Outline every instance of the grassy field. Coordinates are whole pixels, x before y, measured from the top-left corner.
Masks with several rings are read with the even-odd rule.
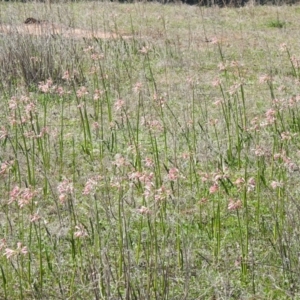
[[[172,300],[223,299],[300,299],[300,205],[299,201],[300,125],[300,6],[225,8],[202,8],[194,6],[147,3],[126,4],[91,2],[51,4],[28,3],[24,4],[0,2],[0,299],[74,299],[127,299],[168,299]],[[48,21],[42,25],[23,25],[28,16]]]

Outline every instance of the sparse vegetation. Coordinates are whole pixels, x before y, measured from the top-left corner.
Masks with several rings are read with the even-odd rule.
[[[298,18],[299,10],[292,7],[207,8],[149,3],[126,4],[87,2],[58,4],[16,3],[0,3],[0,187],[1,191],[0,232],[0,299],[7,299],[219,299],[300,299],[299,282],[300,209],[298,202],[300,119]],[[63,35],[62,31],[38,33],[22,29],[23,24],[28,16],[70,29],[73,34]],[[268,20],[281,20],[282,29],[271,28]],[[105,39],[100,38],[99,32],[105,33]]]

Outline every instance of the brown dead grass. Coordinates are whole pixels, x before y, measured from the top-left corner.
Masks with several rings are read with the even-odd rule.
[[[48,23],[34,24],[11,25],[5,24],[0,24],[0,34],[19,34],[23,35],[44,36],[59,35],[66,38],[76,38],[78,39],[83,38],[92,39],[90,38],[109,39],[118,39],[116,38],[129,39],[133,37],[129,35],[123,35],[110,32],[103,32],[98,30],[94,31],[86,30],[78,28],[72,28],[50,23],[46,22]]]

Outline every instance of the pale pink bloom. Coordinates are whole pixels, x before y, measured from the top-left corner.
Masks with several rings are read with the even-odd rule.
[[[171,194],[171,191],[167,189],[163,184],[161,187],[162,188],[157,189],[155,192],[154,198],[156,202],[160,202],[167,199]]]
[[[265,152],[262,147],[258,146],[257,145],[255,150],[254,148],[254,152],[256,156],[261,157],[265,155]]]
[[[103,91],[101,90],[96,89],[94,92],[93,99],[95,101],[99,100],[101,96],[103,93]]]
[[[24,206],[29,204],[35,196],[37,192],[29,188],[24,188],[26,189],[22,190],[21,194],[19,195],[18,204],[20,208],[23,208]]]
[[[273,124],[275,122],[276,118],[276,110],[275,110],[271,108],[272,109],[267,110],[267,112],[265,114],[267,122],[267,124]]]
[[[276,181],[272,181],[270,185],[271,185],[272,189],[277,189],[275,188],[283,187],[283,183],[281,182]]]
[[[18,199],[18,198],[21,193],[21,191],[19,187],[17,186],[15,186],[10,192],[10,200],[9,198],[8,204],[10,204]]]
[[[290,132],[282,132],[281,135],[281,139],[284,140],[291,140],[292,136],[291,136]]]
[[[138,210],[137,208],[137,212],[143,215],[150,215],[152,212],[150,209],[144,206],[141,206]]]
[[[226,70],[227,67],[226,66],[224,62],[220,62],[218,65],[219,72],[220,70],[221,72]]]
[[[26,131],[24,132],[24,136],[29,139],[32,138],[32,139],[36,137],[35,133],[32,129],[31,131]]]
[[[212,103],[213,105],[217,107],[221,105],[223,103],[223,99],[218,99]],[[210,121],[212,120],[214,119],[210,119]]]
[[[2,128],[1,126],[0,135],[0,140],[5,139],[8,137],[8,132],[4,126]]]
[[[191,155],[189,152],[185,152],[181,154],[181,157],[185,160],[189,159]]]
[[[7,259],[9,259],[19,254],[26,255],[28,252],[27,248],[25,245],[24,248],[21,242],[18,242],[17,245],[17,249],[15,250],[8,248],[5,249],[4,256],[6,256]]]
[[[239,187],[243,185],[244,185],[245,181],[245,179],[241,177],[237,179],[236,180],[234,183],[235,185]]]
[[[239,67],[242,65],[237,61],[231,61],[230,66],[233,68]]]
[[[143,54],[147,54],[149,50],[149,48],[144,46],[138,51]]]
[[[93,46],[89,46],[86,48],[82,50],[85,52],[91,52],[95,49],[94,48]]]
[[[76,94],[78,98],[81,98],[88,94],[87,88],[85,86],[81,86],[77,91]]]
[[[90,57],[91,57],[92,60],[97,61],[95,60],[100,60],[104,58],[104,54],[94,53],[92,53]]]
[[[208,198],[204,198],[206,197],[202,198],[201,199],[199,202],[199,204],[204,204],[208,202]]]
[[[82,224],[77,225],[75,227],[76,231],[74,233],[74,237],[77,238],[82,238],[88,236],[88,234],[86,230]]]
[[[36,134],[36,138],[41,138],[47,134],[48,134],[49,129],[46,127],[42,127],[44,128],[41,128],[40,132],[37,136]]]
[[[275,153],[273,157],[275,159],[273,160],[277,160],[281,158],[282,158],[282,154],[280,153]]]
[[[56,93],[60,96],[63,96],[65,92],[63,87],[62,86],[58,86],[56,89]]]
[[[271,81],[271,77],[269,75],[265,74],[263,76],[262,74],[259,78],[259,83],[263,84],[264,83],[270,83]]]
[[[17,245],[17,249],[20,255],[21,254],[26,255],[28,252],[27,248],[25,245],[24,248],[21,242],[18,242]]]
[[[62,78],[64,80],[68,81],[70,78],[70,74],[68,70],[66,70],[63,75]]]
[[[229,94],[231,95],[235,94],[242,85],[241,83],[235,83],[234,85],[230,86],[229,90]]]
[[[65,194],[60,194],[59,197],[60,202],[63,203],[66,201],[67,197],[67,195]]]
[[[279,49],[282,53],[283,52],[287,50],[287,44],[286,43],[282,43],[281,45],[280,43]]]
[[[38,88],[40,88],[38,89],[44,93],[48,93],[50,90],[53,84],[52,78],[51,80],[50,78],[45,81],[47,82],[41,81],[43,82],[39,82]]]
[[[241,200],[239,200],[235,201],[234,199],[230,199],[229,202],[228,206],[228,210],[237,210],[241,208],[242,207],[242,203]]]
[[[253,118],[250,122],[250,124],[253,126],[249,129],[252,130],[259,131],[261,126],[260,127],[260,123],[258,117]]]
[[[100,124],[98,122],[94,122],[92,125],[92,127],[96,130],[100,128]]]
[[[252,176],[250,179],[249,177],[248,184],[248,190],[247,188],[248,192],[250,191],[253,191],[255,188],[256,183],[254,178]]]
[[[118,99],[114,104],[114,109],[115,107],[116,111],[120,110],[124,107],[125,103],[125,101],[121,99]]]
[[[143,117],[141,121],[142,123],[142,125],[147,125],[150,129],[151,130],[155,132],[161,132],[163,129],[163,127],[160,121],[158,120],[149,120],[148,122],[147,118],[145,118]]]
[[[285,167],[290,171],[288,172],[294,172],[299,170],[299,166],[295,163],[289,158],[285,158],[287,159],[284,159],[285,163]]]
[[[14,250],[9,248],[6,248],[4,253],[4,257],[5,255],[7,259],[9,259],[17,254],[18,253]]]
[[[73,184],[70,180],[66,179],[63,180],[63,181],[58,184],[57,189],[59,193],[59,199],[62,203],[66,200],[68,195],[72,195],[73,193]]]
[[[212,84],[213,87],[216,87],[221,85],[221,81],[220,78],[217,77],[213,79]]]
[[[154,163],[152,158],[146,157],[144,161],[145,162],[145,166],[150,168],[154,166]]]
[[[164,107],[167,100],[166,101],[167,95],[165,92],[163,95],[159,95],[156,93],[154,93],[153,98],[154,102],[160,106],[162,108]]]
[[[15,96],[11,97],[11,98],[9,102],[9,109],[12,110],[16,110],[16,109],[18,106],[18,102],[16,97]]]
[[[5,240],[4,238],[0,240],[0,251],[5,247],[7,246],[6,238]]]
[[[34,213],[34,214],[30,216],[30,222],[33,223],[34,223],[40,220],[41,218],[38,213]]]
[[[141,82],[137,82],[134,87],[133,90],[135,93],[139,93],[142,89],[143,86]]]
[[[209,179],[210,175],[208,173],[204,173],[200,172],[199,174],[201,177],[201,181],[203,182],[207,182]]]
[[[120,167],[128,165],[128,163],[124,157],[120,154],[116,154],[115,156],[115,160],[111,163],[114,165],[118,167]]]
[[[216,37],[212,37],[210,41],[212,44],[218,44],[219,42],[218,38]]]
[[[99,182],[102,178],[101,176],[95,176],[93,177],[88,179],[85,185],[84,189],[82,193],[84,195],[88,195],[92,193],[95,189]]]
[[[214,194],[215,193],[219,190],[219,187],[215,182],[209,189],[210,194]]]
[[[4,162],[1,164],[0,171],[0,175],[2,175],[8,172],[9,169],[10,171],[11,164],[8,162]]]
[[[174,167],[170,169],[168,173],[168,178],[170,181],[174,181],[178,179],[179,177],[179,170],[176,168]]]
[[[78,103],[77,108],[82,109],[85,107],[85,103],[83,102],[79,104]]]

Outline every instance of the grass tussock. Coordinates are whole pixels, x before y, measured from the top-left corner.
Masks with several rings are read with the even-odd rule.
[[[238,9],[203,8],[181,5],[94,3],[59,4],[0,3],[0,28],[22,28],[24,20],[30,16],[83,32],[114,33],[113,38],[102,39],[98,36],[67,36],[60,32],[35,35],[18,30],[0,32],[0,186],[1,190],[0,235],[0,299],[296,299],[300,297],[299,282],[300,209],[298,202],[300,103],[299,85],[300,73],[298,35],[298,10],[294,7],[246,7]],[[279,20],[273,25],[267,20]]]

